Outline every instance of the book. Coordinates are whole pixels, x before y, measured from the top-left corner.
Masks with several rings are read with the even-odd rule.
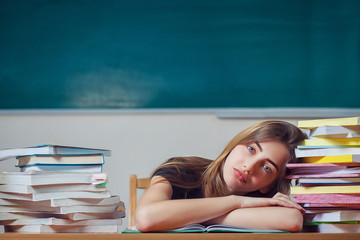
[[[298,121],[298,127],[301,128],[310,129],[323,126],[353,126],[360,125],[360,117],[349,117],[345,118],[336,118],[326,119],[306,120]]]
[[[288,171],[287,178],[290,179],[306,178],[310,178],[339,177],[337,178],[346,177],[360,177],[360,168],[358,163],[333,164],[329,163],[320,164],[302,163],[297,164],[287,164]]]
[[[348,185],[346,186],[324,186],[304,187],[299,186],[293,187],[291,187],[291,194],[329,194],[333,193],[350,194],[356,193],[360,194],[360,185]]]
[[[3,160],[16,157],[23,156],[39,154],[51,155],[68,154],[89,154],[93,153],[93,154],[97,153],[97,154],[101,153],[105,156],[111,156],[111,151],[106,149],[87,148],[83,147],[68,146],[56,145],[49,144],[47,145],[42,145],[30,147],[20,148],[13,148],[0,150],[0,160]]]
[[[80,205],[66,206],[53,207],[49,206],[30,206],[32,207],[24,206],[1,206],[0,211],[1,212],[6,212],[10,213],[15,212],[39,212],[55,214],[59,214],[78,213],[76,212],[83,213],[110,213],[115,212],[115,211],[119,206],[119,204],[114,204],[112,205],[83,205],[85,206]]]
[[[344,146],[359,147],[360,145],[360,138],[331,138],[333,139],[327,138],[319,138],[315,139],[305,139],[298,145],[306,147],[307,146],[320,146],[318,147],[327,146]]]
[[[107,205],[118,204],[123,203],[118,195],[114,195],[109,197],[103,198],[86,198],[76,199],[72,198],[68,199],[51,199],[51,206],[60,206],[79,205]]]
[[[85,226],[63,225],[43,225],[39,224],[41,225],[9,225],[5,226],[5,231],[7,232],[26,233],[118,233],[119,229],[119,225],[89,225]]]
[[[88,165],[93,164],[100,165],[98,164],[103,164],[105,163],[103,154],[85,154],[87,155],[81,154],[71,155],[67,154],[64,154],[60,155],[31,155],[27,156],[17,157],[17,167],[40,164],[51,164],[58,165],[62,164],[69,165],[77,165],[86,164]]]
[[[57,172],[78,173],[84,173],[82,172],[91,173],[101,173],[102,171],[103,165],[101,164],[95,165],[97,164],[90,164],[86,165],[84,164],[80,165],[76,164],[69,165],[61,164],[44,164],[40,163],[38,164],[30,165],[20,166],[20,172],[42,171],[49,172]]]
[[[359,155],[360,153],[360,148],[324,148],[308,149],[304,149],[296,148],[295,151],[296,158],[309,157],[329,156],[344,155]]]
[[[14,193],[10,193],[0,192],[0,198],[10,199],[29,200],[37,201],[53,199],[75,198],[106,198],[111,196],[111,195],[109,190],[101,191],[101,192],[97,191],[97,192],[84,191],[64,192],[48,192],[34,193],[26,194]]]
[[[36,171],[32,172],[0,172],[0,184],[19,184],[36,185],[59,184],[84,183],[89,183],[96,184],[105,183],[107,179],[107,173],[67,173],[49,172]]]
[[[359,204],[360,202],[360,194],[340,194],[336,193],[326,194],[314,193],[316,194],[291,194],[291,196],[294,200],[295,202],[300,203],[317,203],[338,204],[345,204],[343,203],[350,204]]]
[[[193,224],[174,229],[163,231],[160,232],[171,233],[213,233],[211,232],[218,233],[227,233],[225,232],[231,233],[229,232],[238,233],[287,233],[287,231],[278,230],[264,229],[257,229],[245,228],[227,225],[214,225],[206,226],[199,224]],[[128,228],[121,233],[141,233],[140,231],[131,229]]]
[[[360,137],[360,126],[321,126],[316,128],[309,130],[307,134],[309,138],[319,137],[322,138],[351,138]]]
[[[83,213],[77,212],[65,214],[61,214],[41,212],[15,212],[11,213],[5,212],[0,212],[0,220],[4,221],[22,219],[45,218],[51,218],[64,219],[74,221],[88,220],[105,219],[113,219],[124,218],[125,216],[125,208],[123,202],[122,202],[118,208],[114,212],[106,213],[90,213],[92,212]]]
[[[322,210],[316,210],[318,211],[314,211],[306,213],[305,213],[304,217],[304,221],[307,222],[334,222],[353,221],[360,221],[360,211],[358,210],[336,210],[332,211],[326,210],[328,211]]]
[[[52,218],[66,219],[74,221],[82,220],[97,219],[110,219],[125,218],[125,208],[124,204],[121,200],[120,202],[110,205],[74,205],[55,207],[44,206],[38,205],[30,206],[23,206],[15,205],[1,206],[0,211],[0,221],[21,219],[44,218]]]
[[[56,199],[52,199],[37,201],[30,200],[12,199],[0,199],[0,205],[7,206],[15,206],[20,205],[26,207],[39,206],[43,206],[48,207],[46,206],[56,207],[63,206],[84,205],[82,206],[91,205],[99,205],[97,206],[108,205],[119,204],[121,203],[119,195],[115,195],[107,198],[84,198],[76,199],[72,198]]]
[[[316,223],[312,224],[304,225],[303,232],[310,232],[329,233],[345,233],[349,232],[353,233],[360,232],[360,224],[358,223],[349,223],[343,222],[345,223]]]
[[[306,203],[301,205],[307,210],[312,209],[349,209],[353,210],[358,209],[360,209],[360,204],[358,203],[335,203],[337,204],[329,203]]]
[[[60,218],[67,219],[68,219],[76,221],[81,220],[100,219],[107,219],[124,218],[125,216],[125,208],[118,208],[117,211],[109,213],[89,213],[91,212],[83,213],[71,213],[67,214],[49,215],[52,216]]]
[[[299,178],[298,180],[298,184],[303,185],[324,185],[335,184],[339,185],[346,184],[359,184],[360,186],[360,177],[358,178],[350,177],[344,178],[328,177],[325,177],[321,178]]]
[[[32,219],[39,218],[52,217],[51,215],[37,212],[16,213],[1,212],[0,213],[0,221],[4,222],[4,221],[8,222],[13,221],[19,219]]]
[[[332,177],[336,178],[355,177],[360,177],[360,173],[343,173],[342,169],[338,171],[327,173],[323,173],[315,174],[317,173],[310,174],[306,173],[292,174],[286,176],[286,178],[290,179],[309,178],[313,178]]]
[[[41,185],[37,185],[33,186],[24,184],[4,184],[0,185],[0,192],[21,193],[25,194],[34,193],[56,192],[70,191],[106,191],[106,185],[104,184],[88,184],[84,183],[86,184],[59,184]]]
[[[122,220],[121,218],[109,219],[93,219],[77,220],[77,221],[52,217],[40,218],[32,217],[28,217],[30,218],[24,218],[8,220],[0,220],[0,224],[9,225],[73,225],[77,226],[94,225],[102,225],[100,226],[109,225],[120,225],[122,224]]]
[[[300,169],[306,169],[310,171],[312,170],[310,169],[334,169],[336,170],[341,169],[345,169],[351,167],[360,167],[360,163],[347,162],[345,163],[287,163],[285,167],[291,170]]]
[[[352,162],[356,163],[360,163],[360,155],[356,154],[358,155],[338,155],[330,156],[312,157],[305,157],[301,159],[301,162],[306,163],[352,163]]]

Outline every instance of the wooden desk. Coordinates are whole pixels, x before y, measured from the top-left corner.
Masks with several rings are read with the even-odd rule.
[[[30,234],[4,233],[6,234],[0,234],[0,240],[42,240],[46,239],[63,240],[132,240],[136,239],[145,240],[190,240],[194,239],[207,240],[270,240],[279,240],[283,239],[290,240],[360,240],[360,233],[346,233],[342,234],[334,233],[281,233],[212,233],[146,233],[137,234],[139,233],[123,234],[72,234],[68,233],[46,234]]]

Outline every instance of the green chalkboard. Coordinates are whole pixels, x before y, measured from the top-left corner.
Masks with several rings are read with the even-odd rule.
[[[158,108],[295,107],[335,107],[360,108],[360,0],[139,0],[0,0],[0,109],[48,109],[113,108],[117,109]]]

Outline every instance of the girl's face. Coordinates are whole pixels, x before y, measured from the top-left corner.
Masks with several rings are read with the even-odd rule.
[[[275,140],[267,140],[269,141],[257,142],[245,145],[237,145],[229,154],[225,161],[223,171],[224,179],[230,194],[234,194],[243,195],[247,193],[259,190],[264,193],[271,189],[271,185],[277,177],[280,172],[283,168],[289,155],[289,151],[285,145],[279,141]]]

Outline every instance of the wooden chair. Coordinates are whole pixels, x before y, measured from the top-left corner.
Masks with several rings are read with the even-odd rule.
[[[137,178],[137,175],[133,174],[134,175],[130,175],[129,194],[129,217],[128,215],[129,222],[129,226],[133,226],[134,224],[134,216],[137,204],[137,189],[146,189],[148,185],[150,179],[148,178]]]

